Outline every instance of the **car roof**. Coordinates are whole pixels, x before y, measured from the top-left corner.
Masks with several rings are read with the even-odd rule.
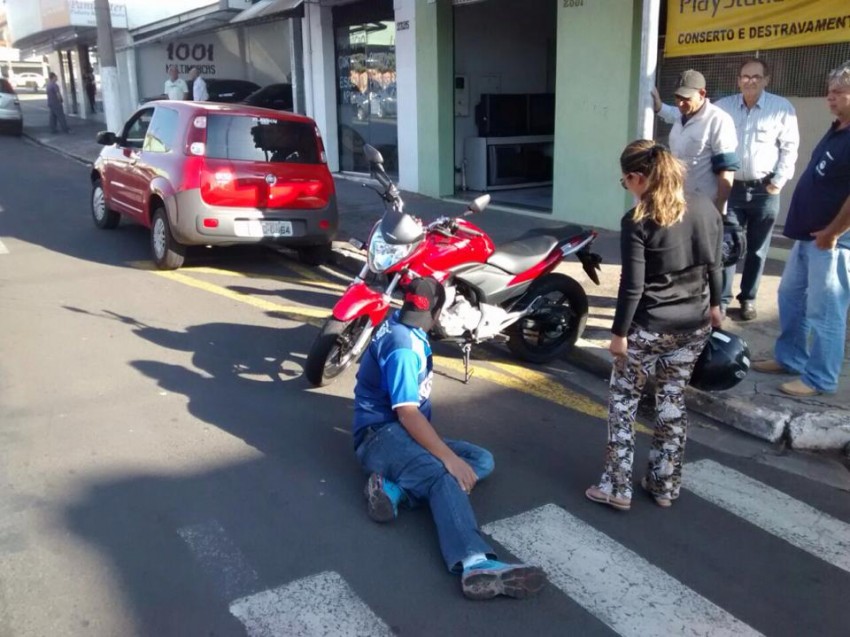
[[[207,113],[214,114],[229,114],[271,118],[292,121],[298,121],[313,124],[314,120],[308,117],[286,111],[281,111],[237,103],[225,103],[197,102],[174,100],[158,100],[145,103],[139,110],[159,105],[167,106],[176,110],[192,112],[199,114]]]

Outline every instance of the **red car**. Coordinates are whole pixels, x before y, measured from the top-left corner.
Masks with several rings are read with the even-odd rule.
[[[150,228],[153,259],[160,269],[178,269],[183,263],[188,245],[221,246],[241,244],[277,243],[295,248],[306,263],[321,264],[330,253],[330,244],[339,223],[334,183],[327,166],[323,142],[314,121],[304,116],[243,105],[158,101],[141,107],[125,124],[120,135],[109,132],[98,133],[97,142],[105,146],[92,168],[92,213],[95,224],[101,229],[114,229],[123,216]]]

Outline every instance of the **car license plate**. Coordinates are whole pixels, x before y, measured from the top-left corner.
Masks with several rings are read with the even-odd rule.
[[[266,220],[260,220],[263,236],[270,237],[284,237],[293,235],[292,223],[288,221]]]

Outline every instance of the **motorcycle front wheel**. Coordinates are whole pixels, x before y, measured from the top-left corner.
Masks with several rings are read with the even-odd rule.
[[[532,285],[524,296],[530,304],[535,298],[542,297],[534,311],[510,327],[508,346],[512,353],[522,360],[538,364],[550,362],[562,354],[575,343],[584,331],[588,313],[588,302],[586,294],[581,285],[569,276],[557,273],[547,275]]]
[[[372,331],[373,329],[368,316],[362,316],[348,321],[341,321],[332,317],[327,320],[312,346],[305,363],[304,372],[309,382],[315,386],[323,386],[329,384],[345,371],[353,363],[357,360],[359,353],[354,352],[354,346],[365,330]]]

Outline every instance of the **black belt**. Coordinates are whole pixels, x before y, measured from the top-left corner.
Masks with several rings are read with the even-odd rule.
[[[734,184],[739,185],[745,187],[755,187],[760,185],[764,185],[770,182],[775,175],[775,173],[771,173],[760,179],[748,180],[734,180]]]

